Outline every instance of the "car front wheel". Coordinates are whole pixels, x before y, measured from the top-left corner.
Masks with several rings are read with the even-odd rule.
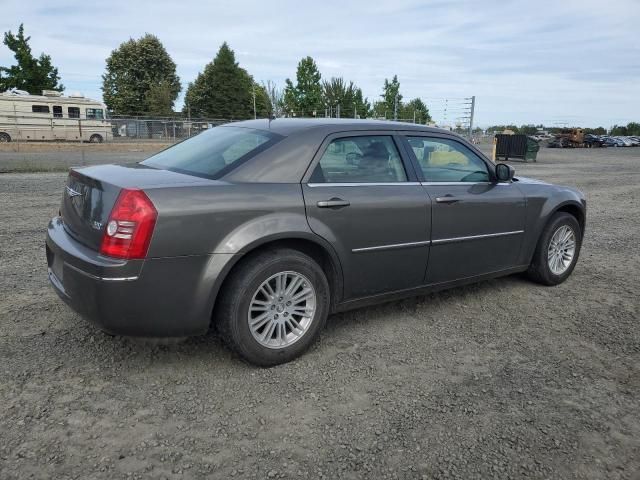
[[[544,229],[541,235],[529,269],[527,273],[532,280],[545,285],[556,285],[565,281],[571,274],[577,262],[582,242],[581,229],[577,220],[573,215],[563,212],[558,212],[553,216]]]
[[[251,363],[261,366],[270,366],[287,362],[299,356],[312,345],[325,324],[329,308],[329,289],[327,279],[319,265],[310,257],[298,251],[289,249],[275,249],[256,254],[244,259],[240,265],[232,271],[221,295],[215,314],[215,324],[224,341],[241,356]]]

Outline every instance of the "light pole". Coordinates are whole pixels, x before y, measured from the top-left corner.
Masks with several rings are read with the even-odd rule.
[[[397,117],[398,101],[398,93],[396,93],[394,99],[394,120],[397,121]]]
[[[354,119],[357,119],[357,109],[356,102],[354,102]]]
[[[255,83],[254,82],[252,92],[253,90],[253,103],[254,115],[254,119],[257,119],[256,104]]]

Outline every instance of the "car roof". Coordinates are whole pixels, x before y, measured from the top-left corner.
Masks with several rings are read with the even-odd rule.
[[[387,130],[391,131],[404,130],[418,131],[436,133],[452,133],[448,130],[426,126],[417,124],[393,121],[369,119],[347,119],[325,118],[278,118],[273,120],[263,119],[249,120],[229,123],[222,126],[230,126],[268,130],[280,135],[288,136],[302,130],[307,130],[317,128],[324,128],[325,130],[339,132],[347,130]]]

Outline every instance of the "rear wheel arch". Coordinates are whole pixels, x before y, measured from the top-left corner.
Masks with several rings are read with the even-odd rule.
[[[329,283],[331,304],[330,311],[334,310],[336,304],[342,299],[343,285],[343,277],[341,265],[336,254],[330,245],[325,245],[319,241],[311,239],[305,236],[288,236],[276,238],[266,238],[246,246],[240,251],[240,255],[235,256],[235,261],[227,266],[221,276],[213,293],[213,302],[211,310],[212,319],[214,317],[217,300],[228,282],[231,273],[255,256],[269,250],[286,249],[296,250],[312,258],[322,269]]]

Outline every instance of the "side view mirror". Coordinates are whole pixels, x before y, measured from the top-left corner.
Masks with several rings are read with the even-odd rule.
[[[515,174],[515,169],[511,166],[507,164],[503,163],[498,163],[495,167],[495,171],[498,182],[511,182]]]

